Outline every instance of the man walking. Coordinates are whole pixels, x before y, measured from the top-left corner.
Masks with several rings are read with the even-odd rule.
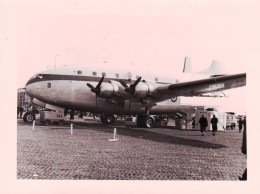
[[[215,135],[215,134],[217,130],[217,126],[218,120],[215,116],[214,114],[213,117],[211,120],[213,135],[214,137]]]
[[[208,127],[208,122],[206,118],[204,116],[203,114],[199,121],[200,125],[200,130],[202,134],[202,136],[206,135],[204,134],[206,130],[207,125]]]

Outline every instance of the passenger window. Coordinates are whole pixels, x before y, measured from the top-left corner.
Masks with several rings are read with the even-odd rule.
[[[159,78],[155,77],[155,81],[158,81],[158,79]]]
[[[93,72],[92,74],[93,76],[97,76],[97,72]]]
[[[115,74],[116,78],[119,78],[119,74]]]
[[[106,76],[106,73],[102,72],[102,76]]]
[[[78,70],[77,73],[78,75],[82,74],[82,71]]]

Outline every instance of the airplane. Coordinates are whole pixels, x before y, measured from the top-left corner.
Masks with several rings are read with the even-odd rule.
[[[204,71],[196,73],[191,73],[190,59],[186,56],[182,73],[173,78],[161,77],[150,75],[142,76],[127,72],[121,74],[113,72],[100,72],[94,71],[87,67],[73,67],[63,66],[45,70],[33,76],[26,84],[26,92],[32,99],[32,103],[45,108],[57,111],[64,111],[65,109],[96,113],[101,114],[100,121],[104,124],[113,124],[115,120],[115,115],[137,115],[137,126],[151,128],[155,126],[156,121],[164,121],[167,125],[167,115],[178,112],[184,112],[195,111],[194,106],[180,105],[180,97],[184,96],[189,97],[197,96],[206,97],[224,97],[221,93],[224,90],[245,86],[246,84],[246,73],[234,74],[230,75],[222,72],[221,64],[214,60],[212,65]],[[28,111],[24,116],[26,122],[31,122],[35,119],[35,115]]]

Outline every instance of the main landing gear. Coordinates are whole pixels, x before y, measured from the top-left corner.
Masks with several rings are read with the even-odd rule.
[[[32,121],[35,120],[35,114],[31,112],[26,112],[23,117],[24,122],[30,123],[34,122]]]
[[[113,124],[115,121],[115,116],[114,115],[110,115],[102,114],[100,118],[101,123],[104,124]]]
[[[137,126],[139,127],[152,128],[156,126],[166,126],[168,123],[168,117],[164,116],[160,116],[156,115],[155,116],[151,115],[138,115],[137,118]]]

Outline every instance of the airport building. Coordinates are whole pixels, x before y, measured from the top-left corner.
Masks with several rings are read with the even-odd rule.
[[[26,93],[24,88],[21,88],[17,90],[17,107],[18,105],[27,106],[30,102],[30,98]]]

